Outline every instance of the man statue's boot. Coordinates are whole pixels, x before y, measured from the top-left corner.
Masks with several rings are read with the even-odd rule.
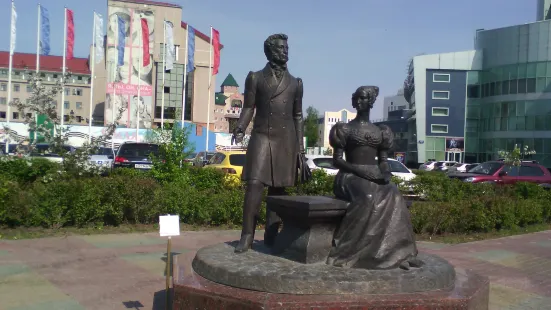
[[[259,210],[261,205],[264,186],[261,182],[254,180],[248,182],[245,195],[243,211],[243,226],[240,240],[234,251],[236,253],[243,253],[249,250],[252,246]]]
[[[266,224],[264,236],[264,243],[267,247],[271,247],[275,244],[275,240],[279,232],[279,231],[281,220],[277,214],[271,210],[267,209],[266,212]]]
[[[278,234],[281,223],[281,218],[274,212],[268,208],[266,210],[266,222],[264,238],[264,243],[267,247],[271,247],[275,244],[275,240]],[[285,188],[280,188],[268,187],[268,196],[281,196],[286,194]]]

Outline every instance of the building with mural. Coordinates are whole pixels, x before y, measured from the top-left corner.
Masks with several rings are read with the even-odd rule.
[[[209,61],[209,51],[210,37],[195,29],[195,70],[187,74],[185,86],[183,82],[186,72],[185,53],[188,25],[181,20],[182,7],[174,4],[141,0],[107,0],[108,10],[106,21],[106,56],[102,62],[96,65],[96,86],[94,92],[94,119],[101,119],[105,125],[111,122],[121,108],[125,109],[118,124],[132,129],[137,126],[141,128],[159,127],[162,119],[166,122],[181,120],[182,104],[185,100],[185,120],[204,126],[209,123],[207,119],[209,90],[211,94],[211,109],[214,109],[214,87],[210,91],[208,85],[212,61]],[[175,51],[175,58],[173,69],[164,72],[164,84],[163,86],[164,20],[172,23]],[[115,65],[117,38],[116,32],[118,16],[124,21],[125,29],[124,65],[120,66]],[[143,47],[141,19],[146,19],[149,32],[149,64],[145,66],[140,52]],[[214,115],[210,113],[210,130],[214,130]],[[212,85],[216,84],[216,76],[212,76]],[[141,91],[138,98],[138,87]],[[140,120],[137,125],[138,115]],[[186,92],[184,99],[184,87]]]

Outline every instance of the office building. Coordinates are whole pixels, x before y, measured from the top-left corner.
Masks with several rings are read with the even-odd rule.
[[[389,112],[390,112],[407,109],[408,105],[408,104],[404,97],[404,93],[403,89],[399,89],[396,95],[384,97],[383,110],[383,120],[387,120],[389,117]]]
[[[526,146],[537,153],[528,157],[551,168],[551,22],[547,17],[551,2],[539,0],[538,5],[537,22],[488,30],[480,29],[476,31],[474,49],[470,51],[418,56],[413,58],[411,69],[406,83],[405,96],[414,107],[414,115],[409,117],[408,160],[419,164],[430,159],[481,162],[498,158],[499,150],[510,151],[517,145],[522,148]]]
[[[61,104],[61,91],[54,102],[56,104],[58,115],[61,115],[61,105],[63,103],[65,123],[70,124],[88,124],[90,100],[90,72],[87,58],[74,58],[66,61],[67,70],[70,74],[65,89],[65,100]],[[36,67],[36,54],[18,53],[14,53],[13,57],[12,80],[12,102],[19,100],[22,102],[31,96],[32,88],[28,81],[30,75],[35,73]],[[63,60],[62,56],[40,56],[40,75],[42,78],[42,83],[47,87],[51,87],[59,81],[62,75],[62,66]],[[0,51],[0,122],[6,122],[8,119],[7,111],[8,105],[8,96],[9,52],[5,51]],[[9,117],[10,122],[24,122],[25,116],[35,117],[31,111],[19,111],[12,106]]]
[[[345,109],[337,111],[333,112],[329,111],[324,112],[324,117],[319,118],[318,122],[319,134],[317,146],[325,148],[330,148],[329,141],[329,133],[333,125],[334,125],[338,122],[349,122],[356,117],[356,113]]]

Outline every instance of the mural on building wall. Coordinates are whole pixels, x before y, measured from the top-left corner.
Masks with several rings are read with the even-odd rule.
[[[108,77],[105,113],[105,124],[111,123],[113,116],[113,106],[110,102],[114,101],[115,114],[122,106],[125,110],[118,124],[133,128],[137,127],[137,114],[139,110],[140,121],[139,128],[151,128],[152,122],[153,82],[153,62],[154,40],[154,12],[149,10],[142,10],[112,6],[108,6],[107,49],[107,67]],[[125,29],[124,65],[115,67],[115,62],[117,54],[116,49],[118,41],[117,32],[118,16],[124,21]],[[147,20],[149,31],[149,62],[148,66],[143,66],[142,53],[142,17]],[[138,87],[140,93],[138,98]]]
[[[446,138],[446,151],[449,152],[463,152],[464,150],[464,138]]]

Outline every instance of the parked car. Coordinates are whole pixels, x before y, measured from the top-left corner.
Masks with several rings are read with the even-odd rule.
[[[458,163],[454,161],[438,161],[438,163],[437,161],[433,170],[436,171],[440,171],[444,172],[448,171],[448,169]]]
[[[63,162],[63,156],[62,152],[70,153],[74,153],[77,149],[75,147],[67,145],[62,146],[60,150],[55,150],[51,145],[44,143],[39,143],[34,146],[29,155],[29,157],[34,158],[43,158],[54,162],[61,163]]]
[[[473,164],[467,163],[457,163],[448,169],[448,173],[464,173],[480,164],[478,163],[471,163]]]
[[[113,166],[113,168],[132,168],[136,169],[145,170],[151,169],[153,164],[151,156],[159,156],[159,145],[151,143],[131,142],[124,142],[119,148],[116,154]]]
[[[211,168],[218,169],[226,173],[233,175],[240,178],[242,173],[243,168],[245,164],[246,156],[246,151],[221,151],[215,153],[210,159],[208,165],[203,166],[203,168]]]
[[[395,176],[401,179],[406,182],[411,180],[417,176],[409,169],[403,164],[400,161],[392,159],[388,159],[390,170],[393,176]]]
[[[469,170],[468,172],[459,174],[449,175],[449,177],[459,179],[465,182],[476,183],[514,184],[518,182],[528,182],[538,184],[547,188],[551,188],[551,174],[548,169],[538,163],[528,162],[522,162],[520,166],[514,166],[508,165],[501,161],[490,161],[481,164]]]
[[[115,154],[114,150],[110,148],[106,147],[99,147],[94,153],[90,155],[88,162],[88,163],[91,167],[95,167],[94,166],[101,169],[112,169]]]
[[[185,160],[184,158],[184,162],[190,163],[193,164],[193,162],[197,155],[197,153],[194,153],[190,154]]]
[[[431,171],[434,170],[436,162],[437,161],[427,161],[419,167],[419,170],[427,171]]]
[[[337,174],[339,170],[333,165],[333,158],[332,156],[320,155],[305,155],[305,156],[307,160],[307,164],[312,171],[318,169],[319,169],[323,170],[326,174],[331,175],[335,175]]]
[[[216,152],[207,152],[202,151],[197,153],[195,158],[193,161],[193,165],[197,167],[202,167],[208,164],[210,162],[209,161],[215,153]]]

